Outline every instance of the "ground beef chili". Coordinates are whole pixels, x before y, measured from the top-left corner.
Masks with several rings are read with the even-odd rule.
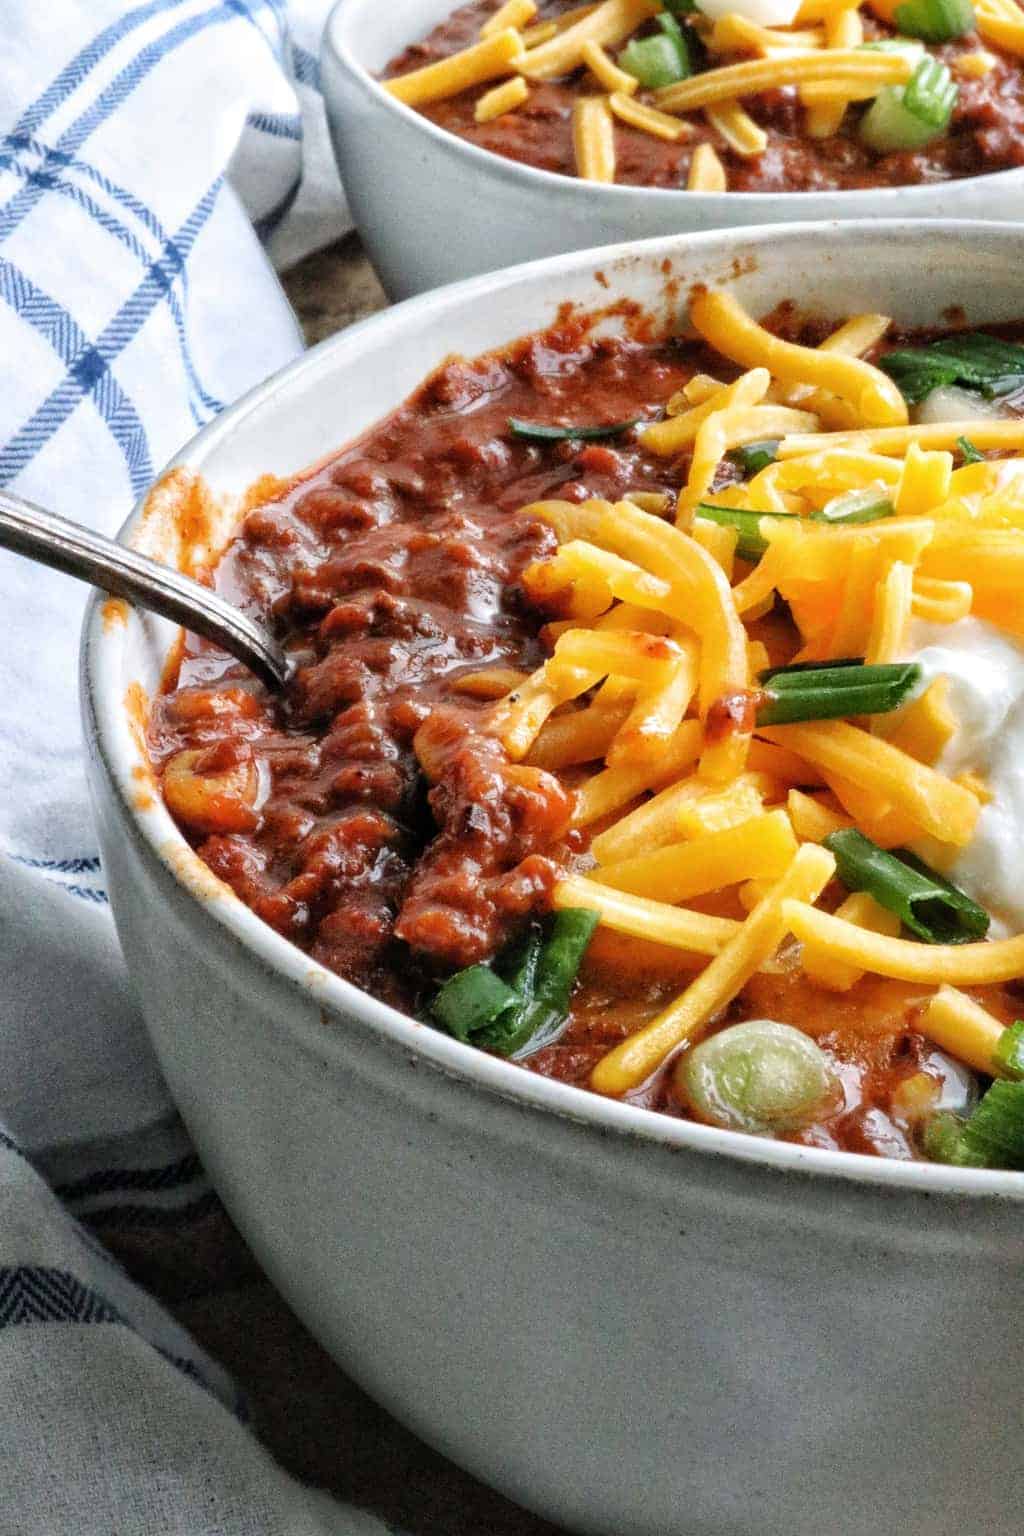
[[[839,134],[818,140],[804,132],[804,113],[796,88],[787,87],[749,99],[745,104],[768,138],[767,149],[755,159],[738,156],[698,111],[687,116],[692,132],[673,144],[616,121],[616,182],[627,185],[664,188],[685,188],[693,150],[703,141],[713,145],[726,169],[729,190],[752,192],[819,191],[908,185],[974,176],[1024,165],[1024,62],[972,33],[928,50],[950,67],[960,92],[947,133],[917,151],[876,155],[856,135],[861,108],[847,110]],[[530,83],[530,98],[520,107],[484,124],[474,121],[474,107],[487,84],[418,109],[441,127],[492,153],[544,170],[576,176],[571,114],[576,99],[598,88],[585,69],[568,78]],[[394,78],[456,52],[476,42],[481,24],[498,8],[496,0],[471,0],[421,40],[410,45],[388,65],[383,77]],[[975,79],[958,69],[958,59],[983,50],[993,57],[990,71]],[[575,6],[575,0],[552,0],[541,7],[536,20],[550,19]],[[864,13],[865,37],[878,39],[894,36],[893,30]],[[739,62],[738,54],[714,60],[716,65]]]
[[[547,617],[527,605],[519,579],[527,564],[555,549],[553,531],[520,509],[539,499],[620,498],[627,491],[672,489],[685,480],[689,462],[649,458],[632,429],[609,442],[526,442],[510,434],[508,420],[600,423],[656,416],[670,395],[698,371],[734,378],[735,368],[697,343],[602,334],[567,314],[556,328],[474,361],[451,359],[393,414],[327,463],[251,509],[214,573],[217,588],[252,613],[271,617],[298,667],[285,699],[275,700],[243,669],[203,642],[189,640],[174,678],[154,703],[149,742],[169,805],[202,859],[263,920],[336,973],[414,1015],[451,970],[491,957],[544,908],[557,871],[586,864],[585,835],[568,830],[572,781],[508,761],[498,743],[471,727],[483,704],[458,689],[459,679],[488,665],[533,669],[546,654],[538,633]],[[774,968],[755,977],[720,1022],[765,1015],[814,1033],[831,1059],[846,1091],[839,1111],[791,1139],[901,1158],[914,1154],[891,1109],[903,1081],[940,1061],[913,1023],[927,990],[867,976],[845,995],[816,990],[783,952]],[[526,1069],[584,1086],[594,1062],[680,991],[694,973],[695,958],[600,928],[591,943],[565,1032],[522,1062]],[[636,1101],[671,1114],[684,1114],[663,1074],[637,1094]],[[827,328],[799,329],[788,306],[770,321],[776,331],[816,344]],[[986,1005],[1012,1019],[1010,993],[987,988]],[[760,631],[771,652],[774,626],[789,623],[776,612]],[[713,913],[720,897],[691,903]]]

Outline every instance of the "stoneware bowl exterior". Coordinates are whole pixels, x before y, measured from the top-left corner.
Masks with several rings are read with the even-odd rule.
[[[196,860],[153,792],[138,726],[139,689],[153,693],[175,636],[169,626],[131,612],[119,623],[98,599],[86,620],[82,692],[92,785],[114,915],[142,1008],[171,1089],[229,1211],[296,1312],[364,1388],[436,1447],[505,1493],[573,1530],[615,1536],[873,1536],[885,1529],[911,1536],[1019,1536],[1024,1479],[1020,1453],[1024,1296],[1024,1176],[900,1164],[740,1137],[605,1101],[489,1058],[392,1011],[325,971],[258,921]],[[726,283],[758,313],[795,294],[810,311],[837,317],[881,306],[905,323],[933,323],[954,303],[975,323],[1018,316],[1024,235],[1004,225],[814,225],[669,239],[562,257],[470,282],[377,316],[317,348],[207,427],[177,460],[228,498],[266,471],[290,475],[371,424],[454,350],[474,354],[549,323],[565,299],[596,309],[621,296],[668,313],[693,281]],[[140,507],[124,534],[136,539],[147,524]]]
[[[406,0],[400,7],[375,0],[339,0],[326,25],[322,58],[322,83],[333,143],[353,216],[386,290],[395,299],[518,262],[617,241],[725,228],[812,220],[898,218],[1024,220],[1024,168],[951,182],[860,191],[777,193],[706,193],[599,185],[541,171],[493,155],[441,129],[385,92],[373,77],[410,42],[425,35],[453,9],[452,0]]]

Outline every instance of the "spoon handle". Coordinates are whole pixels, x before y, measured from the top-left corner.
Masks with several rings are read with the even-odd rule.
[[[267,630],[209,588],[156,561],[72,521],[57,516],[9,492],[0,489],[0,546],[69,574],[163,616],[218,644],[276,691],[288,680],[289,662],[282,648]]]

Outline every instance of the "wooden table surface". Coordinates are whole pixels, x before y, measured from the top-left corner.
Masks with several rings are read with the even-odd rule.
[[[403,1536],[560,1536],[556,1528],[518,1509],[432,1451],[365,1395],[318,1346],[265,1277],[212,1191],[184,1219],[171,1225],[95,1226],[96,1233],[144,1286],[156,1295],[209,1353],[230,1371],[246,1396],[254,1428],[281,1464],[295,1476],[377,1515]],[[385,305],[386,300],[356,235],[351,235],[301,262],[283,281],[311,344]],[[382,1263],[394,1262],[394,1255],[381,1254]]]

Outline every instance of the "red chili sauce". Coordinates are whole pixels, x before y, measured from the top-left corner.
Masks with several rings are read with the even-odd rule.
[[[726,169],[729,190],[752,192],[819,191],[909,185],[975,176],[1024,165],[1024,72],[1021,60],[972,33],[927,50],[950,66],[960,94],[947,132],[920,150],[876,155],[856,135],[862,106],[848,108],[839,133],[821,140],[807,136],[797,87],[787,87],[748,98],[745,105],[769,139],[765,152],[754,159],[737,155],[698,111],[686,116],[694,132],[673,144],[616,121],[616,182],[643,187],[685,188],[693,151],[702,141],[712,144]],[[530,97],[521,107],[485,124],[474,122],[474,106],[489,84],[417,109],[441,127],[492,153],[544,170],[576,176],[571,117],[576,98],[599,89],[588,71],[581,69],[565,79],[530,82]],[[385,79],[401,75],[468,47],[477,40],[481,24],[499,7],[494,0],[475,0],[459,9],[421,41],[409,45],[384,71]],[[994,57],[994,67],[981,78],[969,78],[955,69],[958,56],[983,50]],[[548,20],[575,6],[576,0],[552,0],[541,6],[536,21]],[[864,12],[866,38],[893,37],[894,31]],[[713,61],[716,66],[739,62],[750,55],[721,56]],[[637,32],[640,37],[656,29],[653,22]]]
[[[556,328],[479,359],[447,361],[402,407],[320,468],[249,512],[214,574],[216,587],[253,614],[270,616],[298,667],[285,699],[274,699],[245,671],[206,643],[190,639],[172,686],[154,702],[149,744],[171,806],[200,857],[259,917],[326,966],[400,1009],[421,1014],[438,981],[455,969],[492,956],[544,910],[558,871],[586,865],[586,837],[568,830],[572,781],[508,761],[499,745],[471,728],[482,703],[457,690],[457,679],[488,665],[536,668],[545,654],[538,632],[549,617],[526,604],[520,580],[524,567],[556,547],[552,530],[519,509],[540,498],[620,498],[626,491],[672,489],[687,478],[687,456],[671,464],[643,453],[634,428],[611,443],[519,441],[508,433],[509,416],[550,423],[604,423],[655,415],[695,371],[733,378],[737,369],[698,343],[602,336],[585,321],[567,318]],[[891,1108],[902,1081],[924,1069],[941,1078],[940,1060],[913,1025],[926,990],[868,977],[842,996],[813,987],[783,951],[774,968],[755,977],[718,1024],[762,1015],[795,1024],[819,1038],[844,1085],[842,1101],[828,1119],[791,1139],[903,1158],[916,1152]],[[583,1086],[596,1060],[682,990],[700,962],[670,949],[598,930],[582,970],[569,1023],[559,1040],[523,1060],[524,1068]],[[636,1101],[678,1116],[685,1113],[664,1076],[638,1093]],[[182,763],[206,785],[198,809],[170,785]],[[776,612],[760,630],[767,646],[795,643],[786,615]],[[825,330],[797,329],[784,308],[773,320],[774,329],[817,343]],[[733,893],[692,904],[732,916],[744,915]],[[1011,1021],[1012,995],[981,988],[987,1006]],[[254,808],[231,789],[259,785]]]

